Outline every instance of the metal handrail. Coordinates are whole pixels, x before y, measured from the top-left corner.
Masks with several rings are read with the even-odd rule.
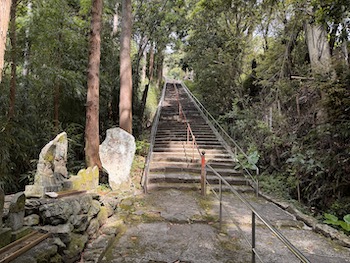
[[[257,256],[261,262],[263,262],[255,247],[256,238],[255,233],[255,218],[257,217],[287,248],[302,262],[307,263],[311,263],[303,254],[303,253],[298,250],[283,234],[274,227],[272,225],[266,218],[259,214],[259,213],[245,198],[224,179],[210,164],[206,164],[206,169],[209,168],[219,179],[219,186],[220,184],[219,192],[219,196],[212,187],[212,190],[218,198],[220,202],[220,209],[219,213],[220,225],[221,227],[222,221],[222,183],[224,183],[230,190],[233,194],[238,197],[240,201],[246,205],[252,212],[252,242],[250,243],[247,238],[245,238],[251,247],[252,251],[252,262],[255,263],[255,257]],[[210,185],[207,179],[206,184]]]
[[[191,134],[192,141],[193,145],[193,147],[196,146],[197,151],[200,156],[202,155],[196,140],[196,138],[193,132],[190,124],[188,120],[187,119],[185,112],[184,113],[183,108],[179,98],[179,92],[177,87],[175,83],[173,83],[174,86],[176,91],[177,97],[176,95],[179,109],[179,114],[180,118],[183,118],[187,128],[187,143],[189,143],[189,135]],[[194,160],[194,153],[193,151],[192,160],[193,162]]]
[[[141,185],[143,188],[145,193],[147,193],[147,184],[149,169],[150,162],[152,158],[153,154],[153,150],[155,141],[155,135],[156,135],[162,107],[165,96],[167,81],[165,81],[164,84],[161,97],[158,104],[156,113],[154,118],[153,121],[150,138],[150,145],[145,164]]]
[[[221,138],[224,143],[231,149],[229,149],[233,155],[232,148],[235,148],[235,154],[236,159],[241,165],[243,169],[250,178],[255,185],[256,194],[258,195],[259,191],[259,183],[258,179],[259,173],[260,172],[258,166],[252,162],[243,150],[237,143],[222,127],[210,113],[204,106],[193,94],[183,82],[181,83],[184,88],[184,89],[189,96],[197,107],[197,108],[203,116],[207,119],[209,123]],[[250,164],[255,168],[256,172],[256,178],[252,175],[250,171],[240,162],[236,155],[237,150],[245,157],[249,164]],[[233,147],[229,145],[228,146],[227,141],[231,142],[234,146],[235,147]],[[225,136],[227,140],[223,140],[222,135],[223,134]],[[222,132],[220,133],[222,133],[221,135],[217,130],[217,128]]]

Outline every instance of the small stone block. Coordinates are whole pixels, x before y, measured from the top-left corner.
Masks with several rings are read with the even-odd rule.
[[[45,190],[43,186],[35,185],[26,185],[25,188],[25,194],[27,198],[31,197],[40,198],[44,196]]]
[[[9,213],[8,218],[6,221],[6,225],[12,229],[14,231],[15,231],[23,227],[24,222],[24,218],[25,212],[24,210],[19,212],[13,213]]]

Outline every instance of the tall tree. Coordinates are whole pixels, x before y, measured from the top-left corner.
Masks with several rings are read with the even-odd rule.
[[[4,60],[4,56],[6,44],[6,37],[9,24],[10,17],[11,1],[12,0],[2,0],[0,3],[0,81],[1,83]]]
[[[16,51],[17,47],[16,34],[16,16],[17,4],[17,0],[13,0],[11,8],[10,17],[11,17],[10,22],[10,31],[11,53],[11,71],[10,92],[10,96],[9,111],[8,115],[9,119],[13,118],[15,114],[15,110],[16,88],[17,66]]]
[[[120,58],[120,91],[119,114],[119,126],[123,129],[131,134],[132,132],[132,69],[130,53],[131,49],[132,20],[132,11],[131,0],[123,0],[122,5],[122,28],[121,35]]]
[[[99,143],[100,145],[99,136],[99,78],[100,56],[100,50],[101,42],[100,33],[101,35],[102,12],[103,0],[93,0],[92,11],[91,30],[89,44],[89,52],[88,75],[88,85],[86,109],[85,147],[86,163],[90,167],[97,165],[100,169],[102,167],[99,155]]]

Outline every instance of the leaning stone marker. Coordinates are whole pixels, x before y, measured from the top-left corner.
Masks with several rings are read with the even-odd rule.
[[[130,179],[130,174],[131,166],[133,161],[136,148],[135,141],[134,137],[132,135],[120,128],[113,128],[107,130],[107,135],[105,140],[100,146],[99,152],[103,168],[106,169],[109,175],[109,183],[112,189],[115,190],[119,188],[123,183],[127,183]]]
[[[67,180],[68,176],[67,167],[66,169],[68,144],[67,135],[64,131],[61,134],[57,135],[55,139],[51,141],[42,149],[40,154],[34,181],[34,185],[27,185],[25,189],[25,195],[28,197],[43,197],[46,192],[55,192],[63,190],[64,185]]]
[[[14,194],[10,202],[8,218],[6,222],[8,227],[15,231],[23,227],[25,211],[25,202],[26,198],[23,192],[19,192],[15,194]]]

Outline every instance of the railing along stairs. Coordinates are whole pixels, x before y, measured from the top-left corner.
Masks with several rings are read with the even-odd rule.
[[[310,261],[279,231],[249,203],[246,199],[223,178],[210,164],[206,163],[205,156],[205,151],[201,152],[197,143],[190,124],[188,121],[179,98],[179,92],[175,84],[173,84],[176,90],[177,101],[178,105],[178,113],[180,120],[184,121],[187,134],[187,144],[192,143],[192,160],[193,162],[197,151],[201,159],[201,193],[204,197],[207,193],[206,186],[210,184],[206,177],[207,171],[212,171],[219,181],[219,189],[215,191],[215,187],[209,187],[219,201],[219,216],[220,228],[222,225],[223,203],[223,185],[225,185],[229,188],[229,192],[235,195],[243,203],[248,207],[252,214],[252,221],[251,240],[241,231],[243,237],[251,248],[252,257],[251,262],[255,263],[258,258],[260,262],[264,262],[256,248],[256,219],[259,219],[267,228],[274,235],[289,249],[294,256],[304,263],[309,263]],[[248,157],[237,144],[216,121],[212,116],[187,88],[184,84],[182,84],[186,92],[192,100],[204,118],[208,120],[210,118],[212,122],[212,127],[218,127],[224,137],[228,137],[231,143],[250,161]],[[166,86],[164,86],[162,94],[154,121],[151,134],[151,141],[149,153],[146,163],[143,181],[143,187],[147,193],[147,176],[150,160],[152,156],[153,147],[161,110],[165,94]],[[258,182],[249,172],[249,175],[257,187],[256,191],[258,191]],[[256,166],[257,175],[259,170]]]
[[[197,108],[204,119],[207,120],[208,124],[220,139],[226,148],[241,166],[244,172],[244,176],[249,179],[251,185],[255,190],[257,197],[259,192],[259,183],[258,179],[259,173],[259,169],[257,165],[251,161],[251,160],[243,150],[234,139],[233,139],[202,104],[192,93],[187,87],[184,83],[181,83],[184,89],[194,104]],[[239,152],[244,158],[246,162],[250,164],[250,165],[256,173],[255,178],[251,172],[238,157]]]
[[[267,228],[274,235],[290,250],[292,254],[300,260],[300,262],[309,263],[310,261],[279,231],[264,217],[235,189],[209,164],[205,163],[205,155],[200,153],[199,148],[198,151],[202,158],[201,167],[202,174],[201,175],[201,192],[203,196],[207,194],[206,185],[210,185],[209,181],[205,178],[208,170],[212,171],[219,180],[219,188],[217,193],[214,187],[209,187],[219,201],[219,216],[220,228],[222,224],[223,204],[222,200],[223,190],[223,185],[227,186],[232,194],[234,194],[240,201],[246,205],[251,212],[252,216],[251,233],[251,240],[244,235],[243,231],[240,231],[248,244],[251,247],[252,257],[251,263],[255,263],[257,258],[258,258],[260,262],[264,262],[256,249],[256,219],[259,219]],[[217,132],[218,128],[220,132],[219,134],[223,141],[224,142],[228,142],[221,137],[225,138],[231,143],[226,145],[231,148],[231,154],[233,145],[234,149],[234,153],[240,152],[255,169],[256,171],[256,176],[258,177],[259,173],[259,169],[249,158],[241,148],[227,133],[215,119],[198,100],[182,82],[182,85],[187,93],[194,103],[203,117],[209,121],[209,125],[211,124],[213,130]],[[253,177],[249,170],[242,165],[245,171],[255,185],[257,196],[259,189],[258,179]],[[195,140],[195,136],[193,135],[194,140]]]

